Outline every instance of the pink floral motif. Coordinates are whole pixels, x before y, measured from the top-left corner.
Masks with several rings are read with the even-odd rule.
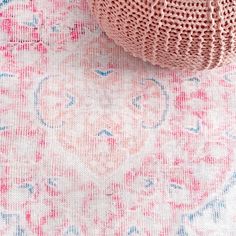
[[[96,225],[99,230],[100,227],[100,231],[102,231],[107,228],[111,227],[113,223],[120,219],[124,214],[124,207],[123,200],[116,192],[110,193],[106,191],[105,191],[100,192],[98,191],[93,194],[93,199],[87,207],[86,211],[85,212],[85,219],[87,216],[92,223],[92,224]]]
[[[20,163],[31,163],[33,164],[40,161],[43,157],[43,151],[46,146],[45,133],[40,130],[34,129],[30,129],[24,128],[26,129],[6,130],[0,133],[1,142],[0,145],[0,163],[4,164],[5,163],[9,163],[13,162]],[[29,150],[33,150],[31,154],[29,154]]]
[[[0,128],[1,130],[5,130],[11,127],[17,123],[16,121],[19,114],[19,107],[22,103],[23,93],[20,91],[19,86],[19,82],[18,75],[13,73],[10,73],[6,71],[2,71],[1,73],[0,71]]]
[[[89,11],[85,0],[77,1],[46,1],[36,1],[36,6],[44,12],[43,18],[45,27],[42,28],[41,39],[45,44],[50,45],[50,49],[56,51],[61,51],[70,50],[73,48],[77,48],[78,46],[77,41],[78,43],[88,29],[88,31],[94,27],[94,23],[89,19],[86,20],[82,17],[85,11]],[[45,9],[45,5],[49,6]],[[51,14],[51,17],[46,17]]]
[[[6,9],[1,10],[2,24],[0,24],[0,29],[2,29],[2,32],[7,34],[8,36],[7,42],[38,42],[40,39],[40,30],[42,27],[43,21],[41,12],[37,11],[36,11],[34,3],[34,1],[28,1],[28,3],[10,4],[9,7],[5,8]]]
[[[229,142],[222,137],[210,142],[203,135],[201,137],[191,135],[181,132],[171,132],[169,133],[163,133],[162,139],[158,139],[157,144],[156,165],[161,165],[161,169],[164,170],[163,177],[166,182],[165,187],[167,201],[177,207],[183,208],[194,207],[204,201],[209,195],[213,191],[223,182],[229,172],[232,161],[233,150]],[[169,136],[170,141],[163,143],[162,140],[167,140]],[[150,165],[154,168],[154,162]],[[170,137],[174,137],[171,141]],[[212,173],[209,175],[206,173]]]
[[[148,236],[159,235],[161,236],[170,234],[174,233],[174,232],[170,224],[170,218],[168,219],[169,223],[167,226],[164,221],[155,222],[153,219],[148,216],[144,217],[140,212],[135,212],[134,210],[134,212],[116,224],[112,230],[111,229],[107,229],[106,231],[106,235],[113,235],[117,236],[130,235],[141,235]]]
[[[123,135],[125,128],[129,125],[122,124],[122,117],[118,114],[114,114],[116,119],[112,119],[106,115],[101,115],[98,120],[94,120],[92,113],[90,117],[87,117],[87,119],[83,119],[85,128],[83,129],[81,135],[79,130],[76,132],[67,132],[63,131],[59,132],[59,140],[66,149],[71,151],[81,157],[80,158],[91,170],[100,175],[108,174],[112,172],[121,165],[127,156],[128,155],[137,153],[141,148],[145,141],[145,136],[140,138],[141,130],[137,128],[136,132],[132,132],[133,136],[129,136]],[[135,123],[131,124],[131,128],[136,128]],[[67,129],[70,130],[74,128],[72,127]],[[135,138],[138,137],[138,140]]]

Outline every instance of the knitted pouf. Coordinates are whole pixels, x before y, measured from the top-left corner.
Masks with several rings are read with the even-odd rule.
[[[93,13],[99,22],[102,28],[115,42],[133,55],[151,63],[163,67],[196,70],[209,69],[227,64],[236,58],[236,0],[88,0]]]

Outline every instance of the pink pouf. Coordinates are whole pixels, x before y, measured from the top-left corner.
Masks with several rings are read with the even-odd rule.
[[[88,0],[93,13],[99,22],[102,28],[115,42],[133,55],[151,63],[163,67],[182,69],[198,70],[209,69],[227,64],[236,58],[236,0]]]

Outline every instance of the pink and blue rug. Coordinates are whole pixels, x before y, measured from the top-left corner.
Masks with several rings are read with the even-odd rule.
[[[126,54],[103,34],[89,13],[85,0],[0,0],[0,235],[5,236],[182,236],[236,236],[236,153],[236,63],[223,68],[207,72],[195,73],[163,70],[135,59]]]

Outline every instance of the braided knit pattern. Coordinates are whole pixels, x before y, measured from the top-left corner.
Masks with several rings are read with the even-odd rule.
[[[230,63],[236,56],[236,45],[235,41],[236,33],[236,0],[136,0],[89,0],[93,14],[95,15],[102,28],[115,42],[133,55],[151,63],[163,67],[178,69],[184,69],[197,70],[210,69]]]

